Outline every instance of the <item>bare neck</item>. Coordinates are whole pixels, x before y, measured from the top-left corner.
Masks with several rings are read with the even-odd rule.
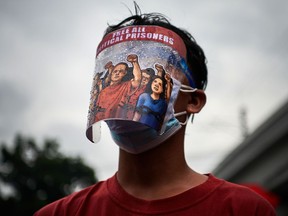
[[[187,165],[184,154],[184,138],[185,128],[183,128],[172,137],[157,147],[144,153],[136,155],[130,154],[120,149],[119,166],[117,177],[120,184],[127,192],[136,197],[149,200],[165,198],[176,195],[185,191],[202,183],[206,180],[206,176],[199,174],[194,171]]]

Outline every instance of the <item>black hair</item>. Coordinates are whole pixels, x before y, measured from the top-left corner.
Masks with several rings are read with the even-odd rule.
[[[187,53],[186,57],[188,66],[191,71],[192,71],[194,80],[198,89],[205,89],[207,85],[208,81],[208,73],[206,63],[206,58],[203,49],[197,44],[195,39],[190,33],[171,24],[167,18],[163,14],[157,13],[148,13],[142,14],[140,9],[138,5],[134,1],[135,9],[135,14],[125,19],[119,23],[115,25],[109,25],[105,32],[104,36],[114,31],[127,26],[142,25],[154,25],[166,28],[171,30],[180,36],[184,42],[186,47]]]
[[[154,74],[155,76],[155,72],[153,68],[147,68],[143,70],[142,69],[142,73],[146,73],[146,74],[150,75],[151,78]]]

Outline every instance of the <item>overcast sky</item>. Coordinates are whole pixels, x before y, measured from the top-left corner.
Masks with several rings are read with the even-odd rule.
[[[115,24],[130,15],[129,8],[133,11],[133,2],[125,0],[120,1],[72,0],[0,0],[0,141],[11,142],[16,133],[34,137],[41,143],[46,138],[56,138],[59,142],[63,153],[82,156],[88,164],[95,168],[98,178],[104,179],[114,174],[117,168],[118,147],[111,141],[107,127],[103,123],[103,138],[99,144],[91,144],[85,136],[86,124],[96,48],[108,23]],[[243,106],[247,111],[247,124],[250,134],[288,99],[288,42],[288,24],[287,20],[288,2],[277,0],[205,1],[181,0],[174,1],[160,0],[137,0],[143,13],[158,12],[165,14],[174,25],[189,30],[205,51],[208,60],[209,80],[206,92],[208,100],[206,106],[200,114],[196,115],[193,126],[189,123],[186,140],[187,159],[192,168],[200,172],[210,172],[226,154],[241,142],[240,110]]]

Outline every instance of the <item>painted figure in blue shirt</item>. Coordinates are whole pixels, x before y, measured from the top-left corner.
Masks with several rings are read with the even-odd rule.
[[[165,73],[165,76],[159,76],[155,75],[151,80],[151,84],[148,87],[148,91],[140,95],[136,107],[136,111],[133,120],[135,121],[139,121],[157,130],[159,130],[162,124],[166,111],[168,102],[170,98],[171,86],[171,79],[169,75]]]

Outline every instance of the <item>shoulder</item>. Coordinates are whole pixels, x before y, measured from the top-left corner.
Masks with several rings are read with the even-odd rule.
[[[265,199],[261,196],[247,187],[226,181],[221,179],[217,179],[214,175],[213,178],[218,181],[222,181],[222,184],[214,191],[214,195],[215,195],[223,202],[225,206],[229,206],[233,212],[243,212],[243,216],[246,212],[246,214],[261,215],[265,215],[269,216],[276,215],[274,209],[270,203]]]
[[[253,191],[247,187],[237,184],[223,180],[222,179],[223,183],[219,189],[224,196],[231,197],[231,199],[236,199],[239,201],[243,200],[244,201],[260,202],[265,201],[264,198],[261,197]]]
[[[54,216],[75,215],[78,210],[82,205],[82,204],[85,200],[93,195],[93,196],[97,196],[97,194],[101,194],[104,189],[105,191],[105,189],[104,185],[106,181],[101,181],[103,182],[98,182],[98,183],[81,190],[77,192],[75,192],[63,198],[53,202],[45,206],[39,210],[33,215],[36,216]]]
[[[149,94],[145,92],[143,93],[142,93],[139,97],[147,99],[150,99],[151,98]]]

